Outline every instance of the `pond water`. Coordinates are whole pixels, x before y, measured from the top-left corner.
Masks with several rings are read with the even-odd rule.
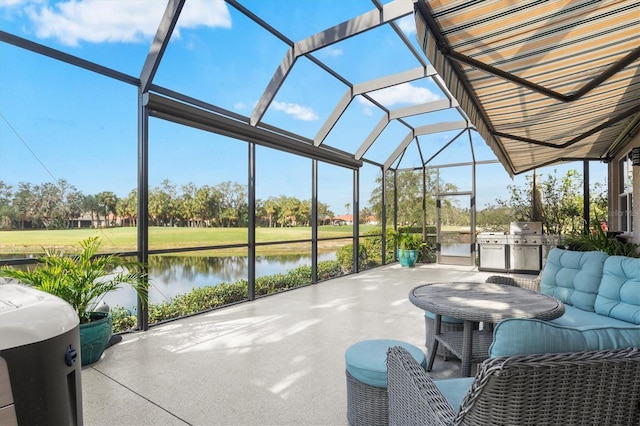
[[[232,283],[242,279],[246,280],[248,272],[248,258],[240,256],[222,257],[211,257],[151,256],[149,262],[149,278],[152,286],[149,291],[149,300],[151,304],[158,304],[169,300],[178,295],[187,293],[196,288],[217,285],[221,283]],[[305,265],[311,266],[311,255],[279,255],[275,256],[256,256],[256,277],[285,273],[289,270]],[[104,301],[111,307],[119,306],[135,311],[136,301],[136,294],[134,290],[128,287],[123,288],[105,296]],[[318,254],[318,261],[336,260],[336,252]]]

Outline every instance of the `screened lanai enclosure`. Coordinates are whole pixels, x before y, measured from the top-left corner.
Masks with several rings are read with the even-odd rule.
[[[232,284],[243,288],[231,302],[252,300],[269,292],[309,284],[396,260],[388,231],[408,226],[434,242],[433,261],[473,265],[476,261],[476,211],[509,196],[505,188],[541,168],[578,162],[588,186],[591,167],[604,169],[637,130],[640,114],[638,1],[535,1],[511,2],[336,0],[286,2],[194,0],[94,2],[26,1],[0,3],[0,111],[2,215],[2,264],[33,264],[34,253],[20,244],[43,230],[46,245],[67,249],[89,233],[101,235],[104,251],[134,256],[151,267],[150,303],[159,306],[198,287]],[[107,302],[137,312],[137,328],[144,330],[155,320],[127,295]],[[292,286],[278,287],[283,275],[295,269],[297,278]]]

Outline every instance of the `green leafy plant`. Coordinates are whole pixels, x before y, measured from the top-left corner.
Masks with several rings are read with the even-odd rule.
[[[422,235],[417,233],[412,233],[407,230],[399,230],[397,231],[390,231],[390,234],[397,245],[398,248],[404,250],[419,250],[428,244],[422,240]]]
[[[571,250],[580,251],[601,251],[611,255],[615,255],[640,258],[640,245],[636,244],[623,242],[614,237],[607,235],[607,233],[599,227],[586,234],[580,233],[575,233],[565,237],[565,243]]]
[[[101,243],[99,237],[93,236],[80,242],[80,251],[76,253],[66,253],[56,250],[44,249],[44,255],[39,258],[39,264],[32,268],[25,271],[4,267],[0,271],[0,276],[9,277],[61,298],[70,304],[77,313],[81,323],[90,322],[90,314],[106,294],[120,288],[124,284],[131,286],[140,297],[145,306],[147,302],[147,273],[143,265],[138,262],[130,261],[118,255],[97,255]]]

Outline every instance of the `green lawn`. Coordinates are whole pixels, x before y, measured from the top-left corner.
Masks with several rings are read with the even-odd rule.
[[[101,252],[136,251],[137,232],[136,228],[119,227],[117,228],[92,229],[46,230],[22,230],[0,231],[0,254],[35,253],[41,252],[41,247],[54,247],[60,249],[71,250],[76,247],[78,242],[90,236],[99,235],[102,241]],[[161,249],[218,245],[242,244],[247,242],[248,234],[247,228],[185,228],[149,227],[149,243],[151,249]],[[256,228],[256,242],[276,242],[281,241],[311,239],[311,227],[293,227],[291,228]],[[329,226],[318,227],[318,238],[350,237],[353,231],[351,226]],[[360,235],[377,227],[373,225],[360,225]],[[294,251],[300,248],[293,245],[287,245],[276,251]]]

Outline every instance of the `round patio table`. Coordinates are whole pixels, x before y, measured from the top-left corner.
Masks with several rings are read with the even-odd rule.
[[[472,363],[480,362],[488,358],[488,352],[493,335],[491,330],[474,330],[474,323],[484,322],[495,323],[508,318],[534,318],[544,320],[555,319],[564,314],[565,309],[563,303],[553,297],[519,287],[502,284],[465,282],[441,282],[421,285],[413,289],[409,294],[410,301],[419,308],[432,312],[435,316],[434,333],[429,352],[427,371],[431,371],[439,343],[441,343],[461,360],[461,376],[465,377],[470,376]],[[463,331],[441,332],[441,319],[442,315],[459,319],[464,321]]]

